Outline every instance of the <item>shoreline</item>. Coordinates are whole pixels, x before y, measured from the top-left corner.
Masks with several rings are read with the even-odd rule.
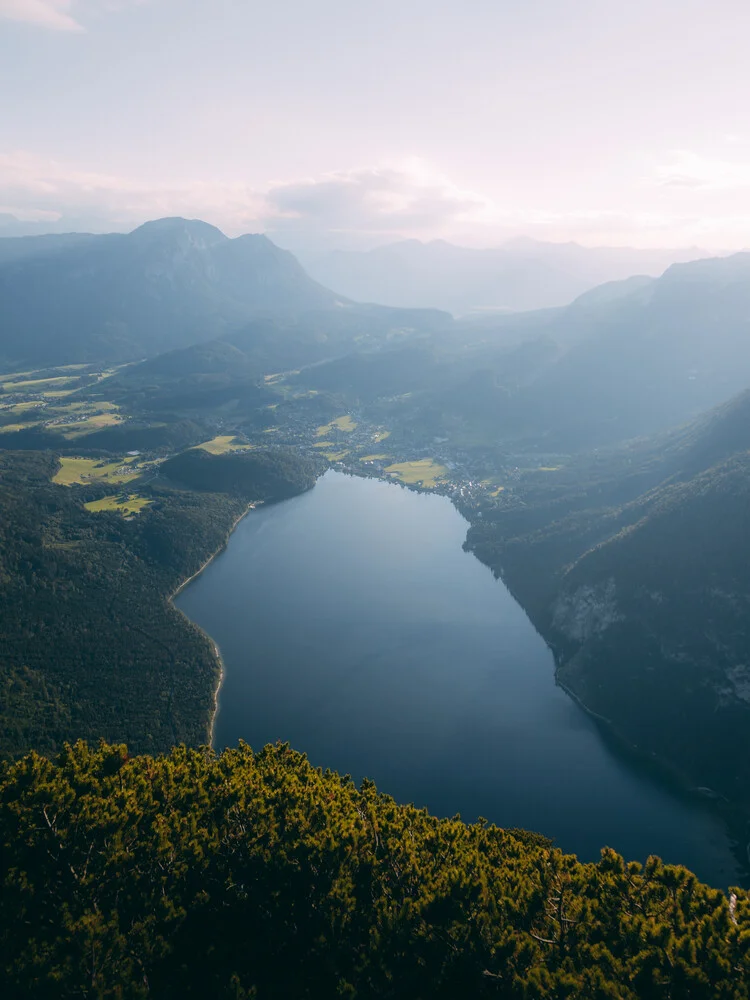
[[[740,855],[744,846],[744,858],[736,857],[741,867],[745,869],[744,877],[750,880],[750,840],[743,842],[750,831],[747,814],[723,795],[708,787],[693,785],[682,772],[659,757],[650,755],[628,740],[609,719],[593,710],[567,685],[559,679],[559,666],[555,664],[555,682],[577,706],[601,728],[606,738],[614,742],[621,752],[632,758],[634,762],[652,772],[660,781],[665,782],[680,794],[703,804],[710,811],[719,816],[724,823],[730,838],[735,838],[737,854]],[[743,828],[744,836],[739,832],[738,826]]]
[[[168,603],[209,641],[215,661],[219,668],[217,680],[212,693],[212,704],[208,727],[208,745],[213,749],[216,722],[219,706],[219,697],[225,676],[225,667],[222,655],[218,645],[213,638],[188,617],[174,602],[175,598],[212,563],[215,558],[225,550],[233,533],[241,521],[253,510],[263,503],[263,500],[250,503],[234,520],[230,526],[222,543],[201,565],[196,571],[182,582],[178,586],[168,598]]]
[[[562,664],[556,648],[549,640],[502,570],[498,570],[482,558],[472,546],[465,548],[481,563],[488,566],[503,583],[552,653],[554,664],[554,682],[597,726],[603,739],[636,766],[644,769],[660,782],[665,784],[678,794],[702,805],[721,819],[729,836],[736,844],[735,855],[743,872],[743,879],[750,883],[750,817],[747,811],[714,789],[695,785],[688,776],[675,765],[659,756],[650,753],[631,741],[612,720],[592,709],[577,692],[560,678]],[[473,523],[466,514],[462,514],[471,526]]]

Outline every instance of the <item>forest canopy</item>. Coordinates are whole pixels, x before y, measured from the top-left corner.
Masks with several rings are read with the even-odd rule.
[[[750,899],[741,889],[729,897],[700,883],[689,871],[650,859],[643,868],[605,849],[598,864],[581,864],[536,835],[434,816],[381,794],[366,780],[358,790],[350,778],[313,768],[304,756],[281,743],[254,753],[245,743],[218,755],[207,749],[175,748],[167,757],[129,756],[126,747],[101,744],[96,750],[81,742],[64,748],[54,762],[34,753],[0,769],[0,833],[2,888],[0,898],[0,964],[11,996],[123,998],[379,998],[610,998],[614,1000],[738,1000],[750,996]]]

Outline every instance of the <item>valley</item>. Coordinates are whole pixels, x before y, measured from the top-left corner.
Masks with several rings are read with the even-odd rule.
[[[600,887],[621,864],[630,888],[614,891],[619,902],[637,885],[659,897],[671,885],[715,885],[722,905],[742,915],[748,881],[747,603],[750,590],[740,538],[747,538],[747,395],[725,400],[730,388],[750,384],[750,354],[712,347],[711,364],[663,330],[644,302],[662,278],[592,292],[566,308],[501,318],[456,320],[440,312],[342,304],[211,319],[211,337],[181,320],[160,290],[140,324],[159,323],[159,337],[114,341],[111,305],[50,359],[30,329],[20,339],[31,348],[0,376],[0,691],[0,789],[11,788],[17,766],[53,768],[100,740],[101,768],[158,767],[187,747],[293,740],[311,772],[372,790],[389,816],[394,795],[445,818],[430,822],[512,839],[518,826],[522,847]],[[656,414],[620,331],[645,320],[673,357],[655,369],[666,405]],[[177,255],[196,317],[202,308],[195,297],[196,231],[171,220],[141,252],[150,263]],[[598,384],[589,379],[591,354],[610,356]],[[220,769],[251,750],[240,744],[215,758]],[[0,795],[0,833],[11,820]],[[258,755],[292,752],[283,741]],[[76,317],[90,291],[66,307]]]
[[[750,1000],[750,137],[747,126],[749,6],[733,0],[533,3],[187,3],[139,0],[0,0],[0,459],[0,1000]]]
[[[189,497],[199,518],[205,503],[226,505],[222,539],[237,516],[237,500],[251,503],[269,494],[259,465],[248,483],[238,477],[238,460],[304,454],[317,477],[326,467],[361,478],[380,479],[450,499],[469,523],[467,547],[501,576],[556,654],[548,672],[598,720],[640,766],[654,767],[667,783],[713,797],[715,813],[725,818],[738,841],[746,841],[747,804],[743,795],[744,730],[741,699],[725,711],[741,713],[730,726],[701,688],[691,704],[660,666],[657,684],[649,690],[649,714],[643,711],[641,696],[649,675],[633,678],[632,657],[648,672],[664,654],[634,646],[635,632],[622,633],[622,614],[632,623],[636,611],[612,611],[610,620],[597,611],[598,592],[592,588],[585,611],[563,612],[568,596],[554,596],[569,561],[643,515],[636,502],[639,494],[733,453],[745,440],[729,429],[746,426],[734,407],[696,424],[658,440],[645,439],[595,454],[544,450],[544,441],[502,439],[479,431],[472,412],[447,427],[431,425],[434,389],[408,391],[396,396],[383,395],[375,382],[367,393],[317,388],[326,364],[256,376],[213,365],[214,355],[201,350],[185,375],[181,353],[158,360],[158,378],[150,361],[108,371],[105,398],[100,373],[81,368],[65,402],[82,419],[75,434],[44,406],[48,379],[66,378],[55,370],[27,371],[23,383],[4,381],[9,414],[38,412],[36,426],[7,429],[3,439],[54,449],[61,457],[51,481],[70,490],[88,518],[115,517],[149,533],[152,516],[181,517],[174,497]],[[719,686],[725,676],[741,690],[742,678],[733,665],[742,655],[741,636],[726,668],[715,666]],[[210,724],[211,682],[192,710],[197,726]],[[703,743],[684,744],[684,712],[695,711],[691,731],[707,725]],[[202,654],[209,677],[217,674],[212,642],[220,638],[209,629]],[[682,611],[673,611],[675,642],[690,631]],[[617,682],[597,680],[597,669],[619,661]],[[117,426],[101,426],[90,419],[91,412],[118,414]],[[727,753],[737,762],[730,774],[722,774]],[[571,614],[585,624],[565,627],[563,614]],[[549,531],[551,539],[538,544],[534,532]],[[584,576],[578,592],[588,596],[591,585]],[[145,747],[167,745],[166,733]],[[633,727],[629,704],[638,715],[640,728]],[[664,641],[669,631],[664,621],[657,626]],[[126,720],[129,742],[140,745]],[[606,576],[602,600],[611,600]],[[216,551],[202,550],[200,565]],[[395,348],[392,363],[398,364],[401,348]],[[186,562],[185,577],[196,571]],[[381,376],[389,384],[388,365]]]

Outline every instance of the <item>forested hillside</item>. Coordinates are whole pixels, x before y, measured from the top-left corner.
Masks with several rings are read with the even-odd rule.
[[[282,500],[305,491],[315,482],[316,474],[325,468],[325,462],[317,468],[313,460],[306,459],[290,450],[215,455],[201,449],[191,449],[165,461],[161,466],[162,475],[194,490],[205,492],[218,492],[241,496],[251,496],[270,501]]]
[[[750,398],[746,393],[681,431],[594,462],[556,490],[528,489],[522,508],[489,512],[470,529],[468,545],[485,561],[501,573],[556,651],[559,679],[629,743],[666,764],[689,785],[709,787],[750,814],[750,745],[746,737],[750,720],[750,639],[746,628],[750,607],[750,573],[746,556],[750,539]]]
[[[259,456],[228,494],[218,481],[208,493],[152,484],[140,490],[146,504],[137,516],[126,519],[116,510],[93,513],[82,506],[108,492],[105,485],[61,486],[49,482],[59,463],[49,454],[4,451],[0,453],[0,673],[0,755],[14,755],[33,748],[41,752],[55,752],[65,740],[79,738],[127,740],[136,751],[160,751],[180,742],[195,744],[206,741],[219,668],[209,639],[173,607],[168,597],[222,545],[234,523],[252,501],[273,499],[275,494],[299,492],[313,484],[316,475],[302,460],[286,455],[277,471],[272,458]]]
[[[338,996],[376,1000],[430,1000],[483,997],[511,1000],[745,1000],[750,994],[750,899],[741,889],[727,896],[698,882],[687,870],[650,859],[644,868],[604,849],[600,863],[581,865],[533,834],[434,818],[422,810],[397,804],[366,780],[359,791],[349,778],[317,770],[285,744],[253,753],[245,744],[217,756],[206,750],[175,749],[168,757],[131,757],[124,746],[66,747],[54,762],[33,754],[0,772],[0,964],[7,996],[41,998],[235,998],[323,1000]]]

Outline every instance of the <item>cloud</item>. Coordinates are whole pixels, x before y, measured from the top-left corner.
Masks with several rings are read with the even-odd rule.
[[[750,160],[725,160],[707,157],[689,150],[675,150],[670,155],[668,161],[656,166],[656,178],[658,186],[713,191],[726,191],[750,188]],[[739,137],[734,137],[735,144],[739,143]]]
[[[23,22],[47,29],[66,32],[85,32],[84,24],[71,13],[72,7],[109,12],[114,11],[130,4],[141,4],[145,0],[90,0],[85,4],[80,0],[0,0],[0,18]]]
[[[719,249],[746,246],[750,229],[750,185],[739,170],[733,176],[748,189],[745,197],[734,188],[716,188],[686,203],[683,189],[677,186],[654,186],[652,171],[646,192],[657,192],[657,199],[642,198],[632,209],[585,205],[562,212],[517,203],[509,196],[503,206],[462,188],[423,161],[415,160],[330,173],[316,178],[272,183],[260,188],[238,181],[229,184],[200,180],[178,184],[162,184],[126,176],[92,171],[24,151],[0,153],[0,214],[22,220],[30,231],[127,231],[149,219],[173,215],[201,218],[218,226],[230,235],[265,231],[280,244],[299,251],[326,247],[365,248],[404,238],[434,239],[438,237],[473,246],[493,246],[519,234],[559,242],[573,239],[586,244],[650,246],[654,247],[700,245]],[[706,171],[699,176],[684,172],[685,162],[673,161],[678,170],[663,175],[672,179],[683,175],[705,184],[727,183],[727,174]],[[15,224],[6,218],[2,225],[6,232]]]
[[[55,213],[59,218],[55,230],[87,229],[95,231],[122,231],[130,229],[149,219],[170,215],[210,218],[231,231],[257,229],[266,211],[265,197],[242,184],[218,185],[199,181],[179,186],[162,186],[122,176],[83,170],[65,163],[37,156],[25,151],[0,153],[0,200],[5,212],[19,219],[43,218],[42,213]]]
[[[76,32],[84,30],[82,25],[69,13],[73,0],[0,0],[0,17],[32,24],[44,28],[61,31]]]
[[[31,213],[55,212],[61,216],[58,228],[84,225],[96,229],[126,229],[154,217],[175,214],[207,218],[233,234],[251,229],[318,242],[328,234],[337,240],[348,235],[382,243],[384,238],[427,237],[441,235],[457,225],[472,225],[492,210],[488,200],[459,188],[421,161],[409,161],[397,166],[375,167],[327,174],[317,179],[271,183],[263,191],[240,182],[225,184],[197,181],[179,186],[164,187],[125,177],[89,171],[22,151],[0,153],[0,205],[19,218],[31,218]]]
[[[330,173],[320,178],[272,185],[266,193],[269,215],[268,222],[274,232],[318,233],[326,231],[330,233],[387,236],[423,236],[435,232],[441,232],[455,223],[476,220],[491,211],[491,203],[478,194],[463,190],[422,161],[413,159],[399,164]]]

